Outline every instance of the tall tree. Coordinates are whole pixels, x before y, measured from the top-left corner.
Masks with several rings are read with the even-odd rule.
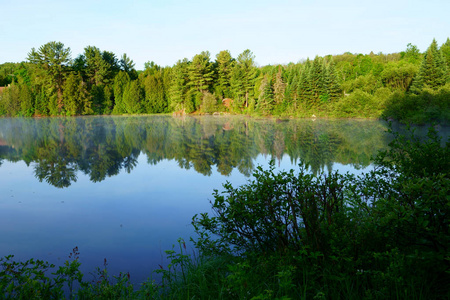
[[[123,102],[125,107],[126,113],[131,114],[143,113],[142,112],[142,105],[143,93],[141,88],[138,82],[138,80],[131,80],[127,85],[124,92],[123,97]]]
[[[215,90],[217,95],[221,98],[231,97],[231,87],[230,83],[234,61],[229,51],[225,50],[220,52],[216,56],[216,61],[217,77],[216,86]]]
[[[51,97],[53,97],[52,113],[60,113],[62,108],[62,94],[63,90],[62,87],[64,83],[65,75],[68,66],[71,61],[71,53],[70,48],[64,48],[64,43],[52,41],[42,46],[36,51],[34,47],[28,55],[27,60],[31,63],[37,65],[43,72],[46,78],[44,79],[47,90],[47,94]]]
[[[255,64],[255,57],[251,51],[247,49],[242,53],[238,55],[237,62],[233,68],[231,81],[234,97],[237,98],[234,103],[248,107],[249,98],[253,96],[253,89],[258,73]]]
[[[160,72],[156,72],[152,75],[148,75],[143,79],[143,83],[145,92],[145,98],[144,105],[146,113],[162,113],[166,111],[168,104],[165,96],[163,78]]]
[[[84,48],[84,54],[86,62],[86,73],[88,77],[89,83],[92,85],[103,85],[108,78],[108,73],[110,66],[104,59],[102,53],[99,48],[92,46],[88,46]]]
[[[126,112],[126,108],[124,103],[123,100],[123,95],[126,87],[130,80],[129,74],[123,71],[120,71],[116,76],[114,80],[114,84],[113,88],[115,103],[113,111],[113,113],[117,114],[121,114]]]
[[[184,60],[179,60],[176,64],[172,69],[172,78],[171,87],[169,92],[170,98],[170,105],[172,110],[180,110],[185,108],[185,101],[189,79],[188,72],[188,68],[190,63],[187,58],[183,59]]]
[[[285,95],[286,85],[282,77],[282,66],[278,66],[278,72],[276,73],[275,80],[273,87],[274,93],[274,99],[275,105],[280,105],[283,103]]]
[[[437,42],[434,38],[431,44],[425,53],[422,62],[420,69],[413,82],[411,89],[414,92],[419,92],[422,88],[427,87],[435,89],[445,84],[446,80],[447,71],[447,67],[442,56],[441,52],[438,48]]]
[[[195,55],[189,67],[189,85],[197,92],[203,93],[209,90],[213,80],[213,76],[214,72],[212,65],[210,61],[210,55],[209,51],[204,51],[199,54]]]

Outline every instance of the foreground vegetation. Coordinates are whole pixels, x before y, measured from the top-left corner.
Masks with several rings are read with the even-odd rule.
[[[0,64],[0,87],[11,85],[0,90],[0,115],[11,116],[45,116],[106,114],[175,113],[179,115],[187,113],[200,113],[227,112],[247,114],[303,117],[353,117],[376,118],[382,117],[420,124],[432,121],[445,122],[450,121],[450,38],[444,43],[439,47],[435,39],[423,54],[413,44],[409,44],[404,52],[390,54],[372,53],[365,55],[348,53],[320,57],[286,65],[268,66],[257,66],[252,51],[246,50],[233,59],[229,51],[220,51],[213,62],[208,50],[196,55],[190,60],[185,57],[173,66],[162,67],[152,62],[145,63],[145,71],[136,71],[132,60],[124,53],[119,60],[114,53],[88,45],[83,53],[72,59],[70,49],[60,42],[50,42],[30,51],[26,62]]]
[[[0,299],[56,299],[64,297],[82,299],[325,299],[448,299],[450,295],[450,180],[449,141],[444,146],[432,126],[426,140],[420,140],[411,133],[407,138],[396,134],[389,150],[379,152],[375,160],[377,168],[362,176],[334,173],[314,175],[307,171],[307,166],[302,163],[297,171],[275,173],[273,165],[267,171],[260,168],[254,173],[254,180],[236,189],[226,182],[223,192],[214,191],[213,214],[203,213],[193,217],[193,225],[199,236],[193,241],[199,254],[189,255],[183,240],[179,240],[179,248],[165,251],[171,263],[158,269],[163,279],[159,283],[148,281],[137,287],[130,284],[128,273],[111,278],[108,274],[106,259],[104,269],[98,269],[94,281],[85,281],[79,270],[78,248],[74,249],[68,261],[49,276],[49,270],[56,267],[40,260],[15,262],[11,255],[0,260]]]

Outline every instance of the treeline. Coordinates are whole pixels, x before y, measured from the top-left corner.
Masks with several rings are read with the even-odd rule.
[[[440,46],[435,39],[425,52],[421,53],[416,46],[409,44],[404,52],[390,54],[372,53],[367,55],[347,53],[339,55],[330,55],[287,65],[267,66],[256,66],[255,57],[250,50],[246,50],[235,58],[226,50],[217,54],[214,61],[208,51],[196,55],[191,59],[180,60],[173,66],[162,67],[153,62],[146,62],[144,71],[136,71],[134,62],[124,53],[119,60],[114,53],[91,46],[85,47],[84,52],[72,60],[70,48],[59,42],[50,42],[29,52],[26,62],[0,64],[0,86],[9,86],[0,90],[0,115],[13,116],[83,115],[177,113],[209,113],[225,111],[249,114],[309,117],[384,117],[419,123],[431,121],[448,121],[450,117],[450,39]]]

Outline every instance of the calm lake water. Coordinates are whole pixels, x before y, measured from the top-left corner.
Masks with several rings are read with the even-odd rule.
[[[339,170],[343,172],[360,172],[370,167],[370,157],[379,150],[386,149],[389,138],[386,123],[377,121],[321,120],[292,120],[286,121],[237,117],[194,117],[174,118],[170,116],[138,116],[134,117],[85,117],[28,119],[0,117],[0,258],[11,253],[18,259],[38,258],[60,265],[65,261],[74,247],[78,246],[85,279],[92,279],[88,273],[103,265],[103,259],[107,258],[109,274],[116,275],[121,271],[129,272],[134,283],[147,279],[159,264],[166,266],[164,251],[172,248],[178,238],[189,239],[193,232],[190,222],[193,214],[210,211],[212,189],[220,189],[226,180],[237,186],[248,181],[257,165],[267,166],[272,157],[279,169],[294,169],[301,160],[309,164],[312,172]]]

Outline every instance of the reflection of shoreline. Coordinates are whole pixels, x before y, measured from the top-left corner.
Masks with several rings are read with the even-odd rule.
[[[235,169],[249,177],[254,169],[254,159],[259,155],[267,155],[279,159],[287,154],[292,161],[305,161],[314,173],[320,170],[332,170],[334,163],[350,164],[357,168],[362,168],[371,164],[371,157],[379,150],[386,149],[389,139],[386,133],[386,123],[377,121],[326,120],[318,118],[314,123],[309,120],[287,120],[279,123],[274,119],[257,119],[231,116],[187,117],[182,120],[168,116],[132,116],[94,117],[25,119],[0,119],[0,143],[17,146],[15,148],[5,147],[0,152],[0,158],[13,161],[22,160],[35,163],[35,177],[60,187],[70,186],[75,171],[81,171],[89,176],[91,181],[98,182],[117,174],[122,170],[130,173],[136,165],[139,153],[146,154],[148,164],[156,164],[164,159],[176,160],[180,168],[188,169],[193,168],[199,173],[209,176],[214,166],[222,175],[229,175]]]

